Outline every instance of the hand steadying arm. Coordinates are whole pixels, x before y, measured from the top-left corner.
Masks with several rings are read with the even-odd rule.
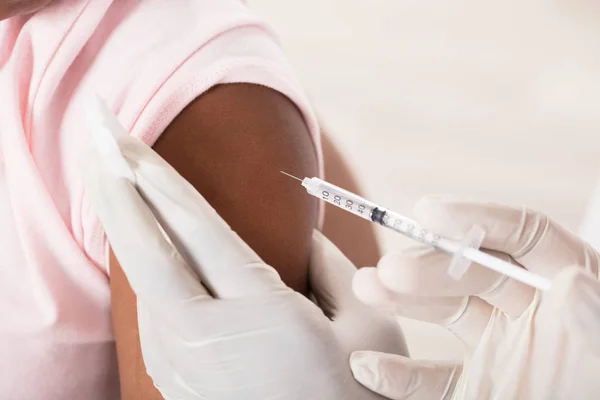
[[[270,89],[255,85],[231,84],[216,87],[201,96],[188,106],[171,124],[156,143],[154,149],[200,192],[239,235],[269,264],[276,268],[287,285],[303,293],[307,292],[307,270],[311,234],[316,222],[316,204],[301,186],[289,181],[278,172],[284,170],[303,176],[317,176],[317,161],[310,135],[299,110],[284,96]],[[136,298],[112,253],[110,259],[113,319],[117,346],[123,399],[153,400],[162,398],[145,372],[140,348],[136,312]]]

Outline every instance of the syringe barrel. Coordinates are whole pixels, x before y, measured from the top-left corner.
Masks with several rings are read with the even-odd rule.
[[[346,190],[317,178],[306,178],[302,181],[302,185],[306,188],[308,193],[329,203],[370,221],[371,219],[372,210],[377,207],[377,205],[365,199]]]
[[[308,193],[329,203],[363,218],[377,223],[411,238],[419,242],[436,247],[447,252],[453,244],[448,239],[443,239],[432,233],[424,229],[415,221],[382,207],[346,190],[317,178],[305,178],[301,184],[307,189]]]

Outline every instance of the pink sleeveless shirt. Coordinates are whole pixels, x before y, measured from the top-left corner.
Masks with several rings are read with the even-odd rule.
[[[271,31],[238,0],[56,0],[36,14],[0,22],[0,400],[102,400],[118,398],[118,380],[110,314],[109,281],[103,231],[85,198],[80,175],[80,158],[90,140],[84,117],[84,100],[93,90],[105,99],[132,134],[151,145],[185,105],[218,83],[247,82],[271,87],[292,99],[303,112],[319,152],[317,123]]]

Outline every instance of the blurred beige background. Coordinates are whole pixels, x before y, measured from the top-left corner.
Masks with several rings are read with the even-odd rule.
[[[250,0],[250,4],[277,29],[292,63],[336,145],[351,162],[368,198],[410,215],[412,206],[425,193],[448,193],[526,205],[543,210],[574,230],[580,225],[600,170],[600,1],[482,1],[365,0],[306,0],[302,1]],[[440,328],[407,320],[403,325],[414,357],[460,358],[461,344]],[[379,240],[386,251],[406,244],[397,234],[378,229]]]

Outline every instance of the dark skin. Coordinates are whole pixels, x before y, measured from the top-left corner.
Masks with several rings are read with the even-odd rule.
[[[318,174],[315,152],[309,132],[299,111],[290,100],[275,91],[256,85],[235,84],[215,87],[195,100],[172,122],[153,148],[197,189],[229,224],[267,263],[275,268],[288,286],[302,293],[307,293],[307,272],[312,230],[316,225],[316,203],[298,183],[280,174],[281,169],[300,176],[314,176]],[[162,399],[145,370],[141,353],[136,311],[136,299],[115,257],[111,254],[110,264],[113,319],[119,364],[123,400],[151,400]]]
[[[0,20],[6,19],[14,16],[21,15],[29,14],[37,11],[49,4],[53,0],[0,0]]]

